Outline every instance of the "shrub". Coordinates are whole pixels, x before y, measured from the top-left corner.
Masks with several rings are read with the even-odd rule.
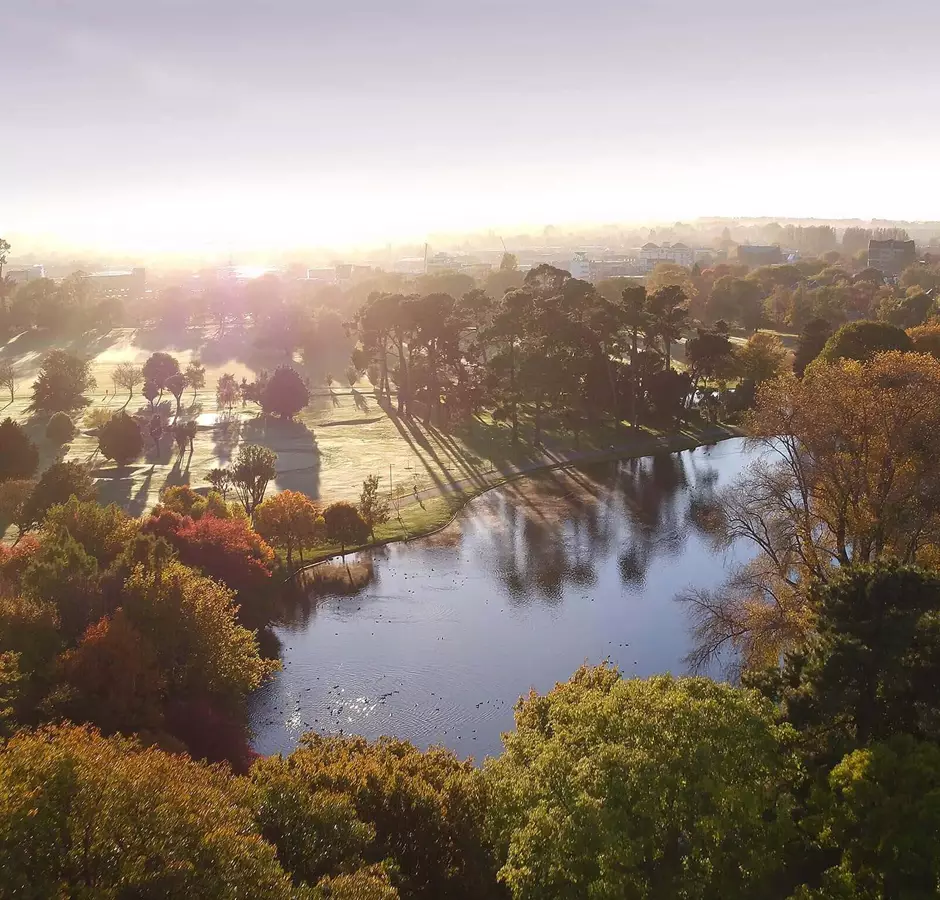
[[[56,444],[63,444],[71,441],[75,434],[75,428],[71,418],[66,412],[57,412],[52,417],[46,427],[46,435],[49,440]]]

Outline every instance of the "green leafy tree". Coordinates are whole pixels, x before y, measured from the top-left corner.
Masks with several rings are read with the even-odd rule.
[[[0,749],[0,779],[3,801],[0,805],[0,866],[5,890],[12,896],[33,900],[56,897],[161,898],[177,897],[198,900],[244,897],[260,900],[287,900],[297,896],[288,876],[279,866],[274,848],[261,839],[253,820],[249,784],[231,777],[226,770],[199,765],[180,755],[145,748],[127,738],[105,738],[87,728],[61,727],[17,734]]]
[[[389,520],[390,507],[389,500],[379,495],[379,485],[380,477],[376,475],[371,475],[364,479],[359,504],[359,512],[369,529],[371,537],[375,541],[375,526],[385,524]]]
[[[197,391],[203,389],[206,383],[206,372],[205,367],[199,360],[193,359],[189,363],[185,371],[184,376],[186,380],[186,384],[193,388],[193,402],[195,402]]]
[[[44,358],[37,379],[33,385],[33,397],[28,409],[34,412],[48,412],[69,411],[88,404],[88,400],[83,394],[95,387],[96,382],[90,373],[90,362],[65,351],[56,349],[49,352]]]
[[[10,418],[6,418],[0,424],[0,482],[11,479],[23,479],[31,477],[38,467],[38,450],[21,425]]]
[[[785,372],[788,353],[777,335],[766,332],[757,332],[750,337],[747,343],[738,349],[735,355],[736,367],[741,377],[749,380],[756,385],[776,377]]]
[[[80,500],[92,500],[96,493],[93,480],[87,467],[75,461],[64,461],[55,463],[45,470],[40,477],[28,500],[23,506],[21,527],[25,530],[30,530],[42,522],[48,511],[57,504],[65,504],[73,495]]]
[[[369,535],[369,527],[353,504],[343,501],[337,501],[325,508],[323,515],[327,539],[341,545],[341,554],[344,559],[346,546],[351,545],[357,545],[363,543]]]
[[[883,322],[867,321],[855,321],[842,326],[828,339],[817,359],[823,362],[831,363],[843,359],[866,361],[879,353],[895,350],[906,352],[912,351],[913,347],[910,337],[900,328]]]
[[[68,442],[72,440],[75,434],[75,428],[71,418],[66,412],[57,412],[51,418],[46,428],[46,435],[49,440],[56,444],[60,445]]]
[[[498,876],[516,899],[601,897],[700,898],[766,895],[782,862],[781,848],[788,829],[789,805],[783,786],[794,765],[786,748],[787,728],[777,724],[774,706],[759,695],[705,679],[622,679],[616,669],[586,667],[542,697],[533,693],[516,708],[516,732],[504,735],[505,752],[485,766],[491,801],[486,817],[503,864]]]
[[[287,419],[291,419],[309,404],[309,390],[300,375],[291,366],[279,366],[264,386],[260,398],[261,406],[265,413]]]
[[[161,392],[168,387],[167,381],[174,376],[180,374],[179,364],[175,357],[163,351],[157,351],[148,358],[143,365],[142,372],[145,381],[153,383]]]
[[[832,328],[827,320],[820,318],[815,318],[806,323],[801,333],[794,353],[793,368],[794,372],[798,378],[802,378],[807,366],[818,357],[832,333]]]
[[[234,375],[229,373],[224,373],[218,380],[216,390],[217,407],[221,408],[228,408],[230,411],[238,401],[240,392],[239,387]]]
[[[494,881],[495,862],[484,838],[486,799],[482,778],[470,761],[460,761],[453,752],[437,746],[423,752],[407,742],[385,737],[373,744],[360,737],[324,737],[310,732],[301,739],[300,746],[287,758],[272,756],[258,763],[250,774],[260,792],[262,834],[278,847],[279,857],[293,874],[311,879],[343,857],[371,864],[389,860],[396,871],[402,896],[420,900],[435,900],[446,897],[458,900],[484,900],[503,896]],[[324,838],[321,822],[335,821],[335,837]]]
[[[232,485],[232,474],[230,470],[225,468],[215,468],[206,473],[206,481],[212,486],[213,490],[219,493],[224,501]]]
[[[142,390],[143,395],[150,405],[151,409],[153,409],[155,400],[157,399],[160,394],[160,389],[156,383],[152,381],[146,381]]]
[[[143,449],[143,438],[137,421],[122,411],[103,425],[99,431],[99,448],[102,454],[106,459],[113,460],[121,467],[140,456]]]
[[[257,445],[247,444],[240,447],[231,469],[231,483],[248,516],[253,517],[255,509],[263,502],[268,485],[276,476],[276,468],[277,454],[268,448]]]
[[[662,343],[665,359],[666,371],[671,367],[671,345],[684,334],[688,319],[687,295],[681,287],[669,284],[650,296],[648,303],[649,318],[648,323],[649,331]]]
[[[181,401],[182,395],[186,387],[186,380],[184,374],[177,373],[167,378],[165,386],[168,391],[173,395],[176,401],[176,419],[178,419],[181,411]]]
[[[10,479],[0,482],[0,530],[4,530],[10,524],[16,525],[21,534],[25,530],[21,524],[24,520],[23,511],[31,496],[35,487],[35,482],[29,479]]]

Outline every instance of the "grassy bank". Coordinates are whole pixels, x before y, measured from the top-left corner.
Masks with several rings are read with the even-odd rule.
[[[690,425],[676,431],[660,432],[646,428],[635,434],[629,432],[616,443],[603,447],[596,446],[596,436],[581,439],[588,449],[562,451],[518,452],[524,461],[441,488],[431,488],[400,498],[388,522],[376,528],[375,540],[345,550],[347,554],[391,543],[411,540],[429,535],[450,524],[468,502],[483,493],[513,480],[560,468],[681,451],[739,436],[741,432],[732,426]],[[295,558],[293,570],[287,573],[288,579],[301,570],[341,555],[339,545],[325,545],[306,555],[303,564]]]

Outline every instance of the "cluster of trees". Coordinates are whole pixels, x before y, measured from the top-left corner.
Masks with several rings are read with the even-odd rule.
[[[306,735],[291,755],[258,760],[241,776],[167,752],[144,728],[136,740],[70,724],[24,728],[17,716],[29,680],[20,674],[24,654],[5,651],[11,627],[0,629],[2,721],[10,737],[0,745],[0,859],[6,884],[19,896],[39,898],[93,891],[98,896],[171,896],[433,900],[438,897],[532,900],[548,897],[759,897],[783,900],[929,897],[940,891],[940,745],[938,693],[940,579],[920,568],[881,563],[847,569],[818,588],[813,639],[803,651],[785,654],[783,665],[751,674],[742,688],[701,678],[624,679],[610,666],[582,667],[569,681],[520,701],[502,753],[478,768],[440,747],[422,751],[401,740]],[[60,657],[60,675],[145,715],[147,690],[164,660],[148,642],[186,600],[181,563],[163,562],[158,575],[139,565],[128,580],[126,605]],[[31,632],[31,661],[45,648],[43,610],[20,601],[19,633]],[[197,676],[198,661],[184,668],[179,656],[160,684]],[[117,684],[105,674],[126,669],[136,675]],[[150,596],[170,599],[157,616]]]
[[[239,384],[232,373],[225,373],[217,380],[216,391],[217,407],[230,410],[240,401],[243,406],[250,402],[258,404],[265,414],[288,420],[292,419],[309,404],[310,391],[308,383],[296,370],[287,365],[277,366],[273,374],[261,369],[255,381],[249,382],[245,377]]]

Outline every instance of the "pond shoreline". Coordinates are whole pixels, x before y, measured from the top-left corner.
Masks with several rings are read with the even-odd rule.
[[[696,433],[682,431],[666,435],[633,437],[629,444],[607,450],[575,451],[545,462],[514,467],[512,471],[503,473],[481,485],[468,481],[467,486],[455,486],[445,489],[433,488],[418,492],[416,498],[403,505],[404,508],[424,507],[424,499],[445,501],[445,507],[438,516],[428,515],[426,527],[419,526],[413,532],[381,538],[347,549],[345,554],[330,548],[324,549],[312,559],[292,568],[281,581],[287,585],[298,574],[349,554],[362,552],[393,544],[406,543],[433,535],[450,526],[471,501],[494,489],[520,479],[547,472],[567,469],[575,466],[647,457],[663,453],[673,453],[714,445],[726,440],[745,436],[742,430],[730,425],[710,426]]]

